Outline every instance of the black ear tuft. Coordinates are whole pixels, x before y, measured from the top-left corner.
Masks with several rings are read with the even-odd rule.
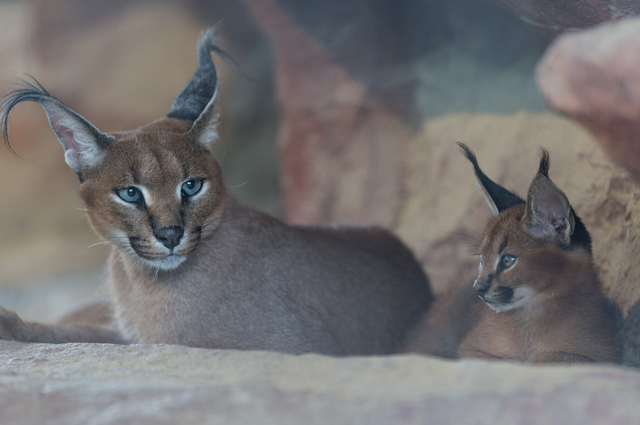
[[[30,101],[41,102],[48,99],[59,102],[57,98],[45,90],[38,81],[31,77],[31,81],[23,80],[19,80],[17,84],[17,88],[6,93],[3,97],[0,103],[0,125],[2,128],[2,134],[8,149],[15,153],[9,142],[9,135],[8,122],[9,116],[14,107],[23,102]]]
[[[463,143],[457,142],[466,158],[472,163],[476,175],[481,187],[482,187],[489,202],[495,214],[496,214],[514,206],[525,203],[523,199],[494,182],[483,173],[478,164],[475,154],[465,145]]]
[[[230,56],[214,43],[214,34],[215,30],[212,26],[202,34],[197,44],[198,66],[193,76],[177,96],[172,105],[167,115],[168,117],[186,120],[195,121],[204,112],[206,107],[211,103],[215,103],[218,87],[218,78],[216,69],[211,57],[211,52],[215,52],[233,68],[238,69],[237,65]]]
[[[65,150],[65,159],[69,166],[80,176],[82,169],[94,167],[100,163],[104,152],[114,139],[111,135],[101,132],[90,122],[79,114],[68,107],[42,87],[36,80],[31,81],[20,80],[17,88],[7,93],[0,102],[0,124],[5,142],[11,151],[8,134],[8,118],[13,108],[20,103],[26,101],[34,101],[39,103],[45,110],[51,127]]]
[[[543,148],[542,150],[541,148],[541,157],[539,167],[538,174],[544,175],[545,177],[549,178],[548,171],[549,173],[550,163],[550,158],[549,154],[547,150]]]

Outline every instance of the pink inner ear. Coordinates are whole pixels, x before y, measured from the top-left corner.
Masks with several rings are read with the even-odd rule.
[[[50,122],[51,126],[54,130],[65,150],[71,150],[77,152],[79,151],[79,146],[77,142],[74,137],[73,132],[66,126],[61,125],[59,121],[55,115],[51,114],[50,118]]]
[[[545,220],[552,224],[556,222],[567,218],[567,213],[564,205],[561,199],[557,196],[549,195],[538,199],[536,207],[540,216],[545,218]]]
[[[562,199],[557,193],[552,193],[545,196],[538,198],[535,206],[537,215],[541,220],[542,231],[547,234],[552,233],[564,237],[569,223],[569,219],[568,214],[570,213],[566,208]]]

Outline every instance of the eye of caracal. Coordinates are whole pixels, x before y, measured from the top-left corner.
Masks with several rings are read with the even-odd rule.
[[[506,255],[506,254],[501,257],[500,261],[499,266],[502,269],[507,269],[511,267],[515,264],[516,260],[516,257],[511,255]]]
[[[190,180],[186,182],[182,185],[181,189],[182,195],[188,197],[193,196],[198,193],[201,189],[203,184],[203,181],[199,179],[195,180]]]
[[[122,189],[117,192],[119,197],[125,201],[127,202],[134,203],[140,200],[141,196],[142,196],[140,192],[137,188],[133,187],[127,187],[129,188]]]

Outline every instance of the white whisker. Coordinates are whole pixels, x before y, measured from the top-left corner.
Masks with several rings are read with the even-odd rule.
[[[249,181],[246,181],[242,183],[234,186],[229,187],[229,189],[233,189],[241,187],[249,183],[247,182]]]

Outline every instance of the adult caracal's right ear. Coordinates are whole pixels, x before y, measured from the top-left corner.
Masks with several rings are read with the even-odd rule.
[[[100,163],[105,150],[114,139],[114,137],[97,129],[94,125],[85,118],[65,105],[54,96],[45,90],[34,78],[32,83],[23,79],[18,83],[18,87],[5,95],[0,104],[0,123],[5,141],[10,149],[8,134],[8,118],[13,108],[18,104],[25,101],[34,101],[40,103],[47,115],[51,127],[65,150],[65,159],[67,163],[78,175],[82,181],[82,169],[94,167]]]
[[[488,202],[495,215],[511,207],[525,202],[523,199],[494,182],[485,175],[480,168],[474,153],[465,145],[463,143],[457,142],[458,146],[460,146],[465,156],[472,164],[479,183],[484,192]]]

